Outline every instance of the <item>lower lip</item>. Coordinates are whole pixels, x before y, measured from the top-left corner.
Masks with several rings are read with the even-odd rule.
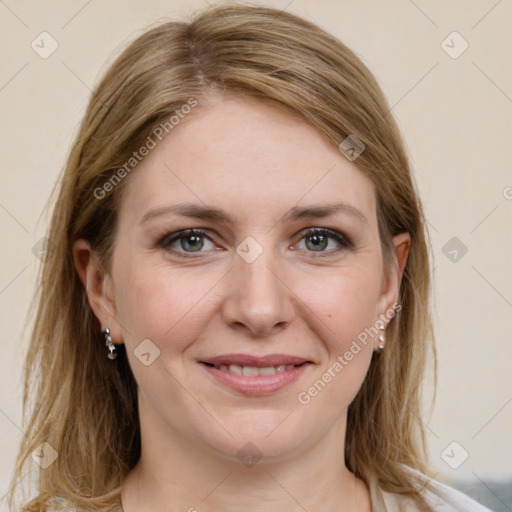
[[[290,370],[286,370],[283,372],[270,375],[246,376],[234,373],[228,370],[220,370],[212,366],[200,363],[212,377],[224,385],[239,393],[249,396],[260,396],[272,394],[284,388],[299,378],[312,363],[305,363]]]

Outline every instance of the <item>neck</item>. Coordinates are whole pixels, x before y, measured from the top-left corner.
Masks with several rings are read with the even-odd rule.
[[[189,512],[211,512],[225,510],[232,512],[275,512],[285,510],[293,512],[329,512],[370,511],[371,507],[368,490],[363,482],[355,477],[345,466],[343,453],[346,417],[332,428],[318,443],[275,461],[261,459],[253,464],[230,459],[203,447],[197,443],[174,435],[161,424],[162,431],[150,431],[141,424],[142,442],[142,451],[140,460],[126,478],[122,488],[121,497],[124,512],[138,512],[182,510]]]

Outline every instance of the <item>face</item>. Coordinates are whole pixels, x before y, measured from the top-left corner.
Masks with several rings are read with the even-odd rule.
[[[378,341],[370,329],[396,302],[399,274],[385,271],[378,232],[375,191],[372,182],[313,128],[303,121],[262,102],[211,97],[197,112],[185,119],[142,161],[129,177],[119,213],[119,221],[110,274],[104,276],[102,291],[91,303],[103,326],[109,326],[115,342],[124,342],[139,391],[139,409],[143,426],[211,453],[235,460],[239,450],[250,441],[267,457],[276,460],[307,449],[331,433],[343,434],[347,409],[362,384]]]

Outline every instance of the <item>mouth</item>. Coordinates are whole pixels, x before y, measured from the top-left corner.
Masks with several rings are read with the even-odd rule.
[[[304,358],[280,354],[275,354],[259,357],[243,354],[230,354],[228,355],[214,357],[199,361],[208,373],[219,383],[241,394],[249,396],[269,395],[276,392],[295,381],[306,371],[309,366],[313,366],[313,362]]]

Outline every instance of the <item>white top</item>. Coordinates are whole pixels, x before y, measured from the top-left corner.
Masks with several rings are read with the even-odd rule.
[[[403,468],[420,482],[429,482],[428,489],[425,487],[421,493],[429,505],[437,512],[492,512],[490,509],[478,503],[461,492],[434,480],[418,471],[404,465]],[[369,488],[372,506],[372,512],[419,512],[418,508],[410,498],[393,493],[386,492],[379,488],[375,478],[369,484]]]

